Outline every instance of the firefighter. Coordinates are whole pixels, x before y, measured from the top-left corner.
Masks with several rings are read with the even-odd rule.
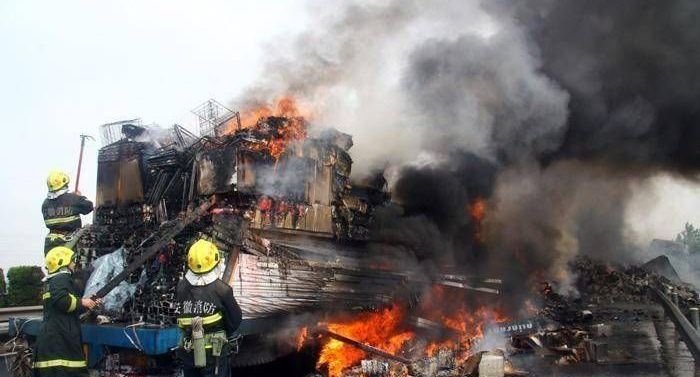
[[[42,205],[42,212],[46,227],[50,230],[45,239],[45,245],[44,252],[46,254],[51,249],[56,246],[63,246],[70,240],[70,234],[78,229],[82,226],[80,215],[86,215],[93,211],[93,203],[80,194],[79,192],[73,193],[68,192],[68,185],[70,180],[67,174],[61,171],[54,170],[49,173],[47,180],[48,192],[47,196]]]
[[[74,258],[76,254],[68,248],[60,246],[52,248],[45,256],[45,262],[48,273],[46,278],[43,296],[43,322],[35,344],[33,368],[38,377],[88,376],[88,371],[82,348],[79,314],[85,309],[93,309],[100,301],[79,297],[73,284],[72,271],[75,266]]]
[[[230,340],[234,337],[242,318],[242,313],[233,295],[232,288],[220,279],[222,264],[218,249],[213,243],[200,239],[190,247],[187,257],[188,270],[177,286],[176,295],[179,310],[178,325],[183,331],[182,347],[178,348],[178,355],[183,364],[185,377],[202,376],[215,376],[226,377],[230,376],[229,357],[231,349]]]

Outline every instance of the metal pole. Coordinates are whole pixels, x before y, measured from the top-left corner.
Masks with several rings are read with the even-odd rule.
[[[94,140],[91,136],[83,134],[80,135],[81,141],[79,158],[76,177],[75,187],[74,191],[79,193],[79,184],[81,171],[83,155],[85,143],[85,138],[89,138]]]
[[[690,313],[691,321],[696,330],[700,331],[700,309],[696,307],[692,307],[691,309],[690,307]]]

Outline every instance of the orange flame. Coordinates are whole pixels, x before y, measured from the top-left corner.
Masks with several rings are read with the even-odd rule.
[[[377,312],[363,313],[350,321],[338,323],[331,323],[327,325],[329,330],[349,338],[375,347],[390,353],[395,354],[399,352],[405,343],[414,337],[414,333],[402,328],[405,315],[404,309],[395,304],[394,306]],[[325,365],[328,369],[329,377],[337,377],[346,369],[353,366],[367,356],[365,352],[334,339],[327,342],[321,351],[317,365],[319,369]]]
[[[311,113],[309,109],[300,105],[292,96],[283,96],[274,101],[272,104],[264,104],[260,106],[242,111],[240,117],[241,127],[251,129],[264,126],[261,122],[270,117],[281,117],[285,118],[284,124],[277,129],[277,135],[271,137],[253,149],[267,152],[277,160],[281,157],[291,143],[305,139],[307,135],[306,120],[311,118]],[[235,125],[229,125],[228,129],[228,133],[235,132]]]
[[[483,225],[483,221],[486,215],[486,202],[482,197],[477,197],[469,206],[467,210],[474,225],[474,238],[478,241],[482,243],[484,242]]]
[[[456,361],[463,364],[471,354],[473,342],[483,337],[483,329],[490,324],[504,322],[509,319],[497,310],[483,306],[475,310],[469,310],[465,303],[461,302],[460,298],[455,296],[443,286],[436,285],[423,297],[421,311],[426,318],[440,323],[447,328],[454,330],[455,334],[448,339],[429,343],[425,350],[426,355],[435,356],[440,349],[447,348],[454,351]]]
[[[507,318],[493,309],[481,307],[474,312],[470,312],[466,308],[462,307],[455,313],[442,316],[441,321],[443,325],[459,333],[458,337],[439,342],[430,343],[426,348],[426,354],[430,356],[435,356],[438,350],[442,348],[451,348],[455,353],[455,358],[458,363],[462,363],[466,361],[471,354],[471,350],[472,346],[476,340],[483,338],[484,327],[490,324],[505,322]]]
[[[469,357],[475,341],[483,337],[485,326],[509,320],[497,310],[484,307],[474,310],[469,310],[466,304],[461,302],[454,292],[436,284],[425,296],[418,311],[422,317],[440,323],[446,328],[453,330],[449,338],[431,342],[422,350],[425,356],[435,356],[441,348],[448,348],[452,350],[458,363],[464,363]],[[416,342],[410,342],[416,335],[405,328],[406,310],[395,304],[393,307],[377,312],[360,314],[352,320],[335,322],[327,325],[329,330],[362,343],[370,345],[396,355],[415,346]],[[343,371],[357,364],[363,359],[371,356],[361,350],[332,338],[323,346],[316,368],[328,367],[329,377],[341,376]],[[412,354],[417,350],[413,349]]]
[[[308,329],[307,327],[303,327],[299,332],[296,343],[297,347],[297,351],[300,351],[303,347],[308,337]]]
[[[260,119],[272,116],[275,116],[291,118],[299,118],[312,119],[312,111],[306,106],[301,105],[296,99],[290,96],[282,96],[268,104],[262,104],[256,107],[242,110],[240,114],[241,126],[245,128],[255,127]]]
[[[472,203],[470,207],[470,214],[472,219],[476,221],[481,222],[484,218],[486,214],[486,203],[483,198],[477,197]]]

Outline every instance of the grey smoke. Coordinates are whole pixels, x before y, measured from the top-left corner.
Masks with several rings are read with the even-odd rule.
[[[512,19],[496,20],[482,9],[479,1],[451,2],[390,1],[381,3],[358,1],[332,7],[326,2],[312,22],[313,27],[287,46],[274,46],[278,53],[271,52],[261,80],[234,103],[240,105],[264,102],[279,95],[292,94],[312,103],[318,111],[316,123],[332,125],[354,135],[356,147],[353,157],[359,174],[390,162],[401,165],[411,162],[424,151],[465,150],[493,160],[503,154],[512,159],[524,154],[549,152],[557,148],[563,136],[568,96],[557,84],[538,72],[540,61],[529,52],[526,42]]]
[[[591,256],[601,260],[622,263],[639,263],[641,257],[623,231],[625,227],[625,205],[638,178],[611,172],[604,167],[598,167],[580,162],[568,160],[555,163],[547,168],[541,168],[535,163],[525,163],[505,169],[499,174],[492,197],[493,214],[489,219],[490,270],[509,276],[515,280],[514,289],[518,289],[518,282],[528,281],[530,285],[538,283],[535,279],[554,279],[561,293],[572,293],[575,276],[570,273],[568,264],[579,254]]]
[[[381,213],[382,236],[421,259],[450,260],[476,272],[505,274],[522,287],[522,280],[541,278],[560,280],[563,292],[569,289],[573,277],[566,266],[578,253],[620,262],[637,262],[639,257],[626,234],[625,212],[632,185],[643,185],[645,179],[662,170],[685,174],[700,167],[700,76],[696,71],[700,64],[699,28],[697,21],[700,5],[690,1],[669,2],[545,0],[526,2],[507,1],[439,1],[311,2],[311,29],[297,38],[271,46],[261,80],[234,102],[240,105],[269,101],[277,96],[291,94],[314,105],[316,126],[330,125],[353,135],[353,175],[359,176],[390,165],[392,189],[406,211]],[[478,196],[488,198],[487,248],[478,247],[468,236],[474,227],[464,209]]]
[[[446,148],[472,151],[486,157],[506,162],[519,160],[533,155],[537,156],[555,150],[560,146],[565,130],[568,96],[558,85],[537,71],[539,63],[527,50],[520,36],[515,31],[504,30],[488,39],[476,36],[462,36],[454,40],[430,40],[417,47],[409,57],[409,66],[403,78],[403,85],[410,97],[410,101],[420,112],[429,148],[439,150]]]

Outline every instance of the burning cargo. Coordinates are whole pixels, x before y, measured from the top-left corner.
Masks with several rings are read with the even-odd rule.
[[[379,211],[396,212],[382,174],[359,183],[350,181],[352,136],[330,128],[315,131],[295,109],[291,100],[283,99],[277,109],[244,113],[204,111],[196,113],[212,125],[199,138],[177,124],[169,129],[143,125],[137,120],[102,125],[104,144],[98,155],[97,196],[94,223],[81,231],[77,247],[81,269],[90,275],[84,295],[105,298],[98,322],[118,322],[117,328],[156,328],[181,334],[175,326],[180,309],[176,300],[176,286],[185,274],[187,248],[201,237],[216,244],[223,262],[218,264],[220,278],[231,287],[244,316],[240,331],[245,345],[233,360],[234,367],[264,363],[306,345],[316,344],[317,368],[335,377],[374,354],[405,364],[424,357],[435,357],[448,348],[458,367],[468,360],[474,340],[482,336],[482,329],[504,319],[479,300],[466,300],[466,294],[499,294],[501,280],[462,275],[456,266],[422,265],[412,249],[394,238],[375,233]],[[479,224],[485,213],[484,202],[476,200],[467,214]],[[129,342],[141,351],[139,344],[127,336]]]
[[[96,213],[94,223],[78,246],[85,269],[95,259],[120,249],[128,263],[138,257],[139,245],[149,240],[153,233],[209,198],[215,204],[211,216],[205,215],[185,228],[150,261],[130,276],[130,282],[137,285],[135,297],[126,302],[124,311],[110,314],[120,317],[141,318],[149,323],[165,325],[174,323],[176,309],[173,302],[175,284],[183,275],[185,250],[198,236],[213,240],[225,255],[224,281],[231,285],[246,317],[265,317],[319,309],[368,308],[391,302],[395,287],[405,276],[380,269],[379,256],[368,255],[351,244],[357,241],[368,241],[374,206],[383,204],[388,198],[385,186],[361,187],[350,184],[352,137],[333,129],[327,129],[309,138],[306,120],[295,116],[265,116],[244,127],[237,115],[218,126],[216,134],[198,138],[178,125],[167,131],[130,122],[106,124],[104,134],[117,135],[115,127],[120,128],[121,137],[99,150]],[[374,287],[355,289],[366,285],[376,278]]]

